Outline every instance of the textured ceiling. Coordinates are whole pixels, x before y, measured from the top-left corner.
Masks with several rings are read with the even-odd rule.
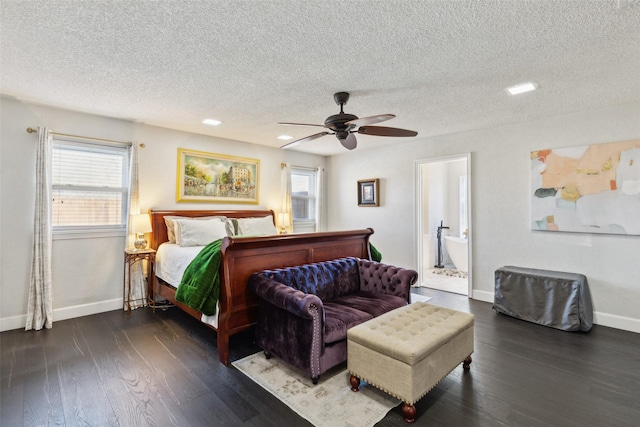
[[[2,94],[24,100],[165,127],[277,147],[284,143],[275,138],[285,132],[297,139],[318,132],[321,128],[280,126],[279,121],[323,124],[325,117],[339,112],[332,93],[345,90],[353,94],[344,111],[362,117],[393,112],[397,117],[380,125],[417,130],[418,138],[525,121],[606,106],[640,101],[640,2],[633,0],[571,1],[566,0],[460,1],[331,1],[319,0],[189,1],[109,1],[1,0],[1,52],[0,87]],[[345,152],[334,136],[326,136],[294,149],[327,155]],[[539,91],[512,98],[504,91],[505,87],[531,80],[539,85]],[[406,141],[401,138],[358,136],[359,149]],[[203,125],[201,119],[212,117],[224,122],[216,128]]]

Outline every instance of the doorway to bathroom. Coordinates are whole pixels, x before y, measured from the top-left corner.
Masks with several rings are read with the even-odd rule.
[[[470,183],[470,153],[452,156],[416,160],[416,196],[417,202],[416,227],[419,277],[421,286],[470,296],[471,286],[471,256]]]

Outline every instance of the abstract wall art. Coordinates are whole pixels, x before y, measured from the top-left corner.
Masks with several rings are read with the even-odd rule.
[[[531,166],[531,218],[532,230],[636,235],[640,235],[640,140],[532,151],[530,156]]]

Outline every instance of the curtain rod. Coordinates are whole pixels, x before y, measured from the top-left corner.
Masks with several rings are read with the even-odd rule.
[[[316,171],[321,169],[324,170],[324,168],[320,167],[299,166],[297,165],[290,165],[290,166],[298,169],[315,170],[317,170]],[[284,169],[287,165],[287,163],[281,163],[281,169]]]
[[[88,140],[111,143],[124,144],[131,146],[133,144],[130,142],[125,142],[113,140],[104,139],[89,137],[74,135],[55,132],[50,131],[50,134],[56,135],[58,136],[76,138]],[[25,130],[29,133],[36,133],[39,131],[35,128],[29,127]],[[145,144],[140,142],[139,147],[141,148],[145,148]]]

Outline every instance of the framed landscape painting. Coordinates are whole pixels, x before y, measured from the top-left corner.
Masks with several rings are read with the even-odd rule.
[[[243,203],[254,204],[259,204],[259,171],[260,161],[256,159],[237,157],[220,154],[210,153],[179,148],[178,153],[177,188],[177,202]]]
[[[640,141],[621,142],[589,145],[566,148],[538,150],[531,152],[531,222],[533,230],[633,235],[640,235]]]

